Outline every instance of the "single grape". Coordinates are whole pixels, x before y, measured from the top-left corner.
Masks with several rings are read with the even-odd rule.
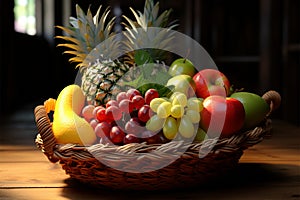
[[[145,128],[142,126],[141,125],[138,121],[132,120],[128,121],[125,125],[125,131],[127,134],[131,134],[138,135],[143,131],[144,131]],[[134,119],[133,117],[132,119]]]
[[[122,144],[125,136],[125,133],[117,126],[113,126],[110,131],[110,137],[111,141],[115,144]]]
[[[103,108],[97,109],[97,106],[96,108],[97,110],[96,117],[99,122],[105,121],[107,119],[106,116],[105,111],[106,113],[106,109],[102,107]]]
[[[164,102],[160,104],[157,109],[157,113],[158,117],[163,118],[167,118],[169,115],[170,117],[172,104],[169,102]]]
[[[116,96],[116,100],[119,104],[123,99],[128,99],[126,92],[122,91],[124,92],[117,93],[119,94]]]
[[[109,100],[106,104],[106,108],[110,107],[111,106],[118,106],[118,102],[115,100]]]
[[[107,122],[103,121],[103,122],[98,123],[95,128],[95,134],[100,138],[110,137],[110,133],[112,126]]]
[[[171,116],[175,118],[181,118],[183,116],[184,112],[184,108],[180,105],[173,105],[171,108]]]
[[[187,138],[189,138],[193,137],[195,129],[194,130],[194,126],[192,122],[191,121],[188,116],[184,115],[180,120],[178,130],[182,137]]]
[[[159,94],[157,90],[155,89],[148,89],[145,93],[145,103],[149,105],[152,100],[159,97]]]
[[[98,121],[97,119],[92,119],[90,122],[90,124],[95,131],[95,128],[99,122]]]
[[[201,128],[198,128],[194,141],[197,142],[202,142],[207,136],[206,132]]]
[[[165,122],[163,128],[163,133],[166,138],[170,140],[174,139],[177,134],[178,131],[177,122],[173,117],[168,117]]]
[[[98,110],[102,109],[106,109],[102,106],[96,106],[93,111],[93,115],[96,120],[97,118],[97,114]]]
[[[95,108],[95,106],[93,105],[86,105],[82,110],[82,115],[86,120],[86,121],[90,122],[91,119],[94,118],[93,112]]]
[[[199,123],[201,118],[200,115],[201,114],[197,111],[193,110],[187,110],[186,113],[186,117],[187,115],[192,123]]]
[[[133,105],[135,109],[139,110],[144,104],[145,106],[145,99],[140,95],[135,95],[132,99],[132,101],[131,99]]]
[[[151,110],[149,105],[145,104],[147,105],[142,106],[139,110],[138,112],[138,116],[139,120],[143,122],[147,122],[150,118],[150,114],[149,111]]]
[[[158,115],[154,115],[147,121],[146,125],[146,129],[154,132],[157,132],[162,129],[165,121],[165,119],[159,118]]]

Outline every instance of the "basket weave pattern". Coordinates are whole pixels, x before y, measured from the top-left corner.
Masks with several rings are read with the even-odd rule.
[[[251,130],[231,136],[230,138],[215,138],[207,139],[200,143],[186,143],[183,141],[174,141],[164,144],[155,144],[147,145],[146,143],[136,144],[129,144],[121,146],[114,146],[99,144],[92,145],[87,147],[74,144],[57,144],[52,131],[52,125],[44,106],[37,106],[34,111],[35,115],[38,132],[36,139],[36,144],[51,162],[59,162],[67,174],[80,181],[98,187],[104,187],[122,189],[146,189],[151,190],[184,187],[205,182],[235,167],[243,153],[244,150],[260,142],[271,133],[272,124],[269,115],[277,107],[280,102],[280,95],[274,91],[269,91],[263,97],[270,105],[271,111],[261,125]],[[147,172],[141,173],[134,172],[142,169]],[[163,168],[159,167],[165,164]],[[207,149],[209,152],[206,156]],[[109,166],[105,164],[109,162]]]

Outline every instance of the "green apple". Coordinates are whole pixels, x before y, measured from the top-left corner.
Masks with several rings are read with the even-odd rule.
[[[196,70],[192,62],[189,60],[185,58],[179,58],[172,62],[172,63],[168,71],[168,73],[172,76],[174,76],[183,74],[188,75],[192,77],[193,77],[196,72]]]
[[[188,75],[182,74],[181,75],[177,75],[169,79],[166,86],[170,86],[173,85],[174,87],[174,92],[179,92],[183,93],[188,97],[193,96],[195,95],[195,91],[196,87],[195,83],[192,77]]]
[[[254,93],[246,92],[236,92],[231,95],[231,97],[236,99],[240,101],[243,105],[245,110],[245,114],[246,116],[243,128],[245,129],[249,129],[254,127],[258,125],[259,123],[263,121],[263,120],[269,112],[270,111],[270,107],[268,103],[260,96]]]

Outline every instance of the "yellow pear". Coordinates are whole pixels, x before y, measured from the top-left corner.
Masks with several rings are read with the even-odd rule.
[[[84,118],[80,117],[80,114],[85,102],[85,97],[81,89],[78,85],[72,84],[73,85],[66,86],[60,93],[57,99],[53,119],[53,123],[52,127],[53,133],[58,143],[63,144],[71,143],[83,145],[89,145],[93,144],[96,140],[96,136],[94,131],[91,126]]]

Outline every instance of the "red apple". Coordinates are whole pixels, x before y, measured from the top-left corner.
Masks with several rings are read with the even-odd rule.
[[[230,91],[230,83],[227,77],[221,72],[215,69],[203,69],[193,76],[193,79],[196,85],[196,93],[197,97],[201,98],[205,98],[209,96],[216,95],[223,96],[225,97],[229,95]]]
[[[200,126],[206,131],[209,136],[214,136],[229,137],[239,131],[243,126],[245,119],[245,111],[242,103],[236,99],[229,97],[225,97],[214,95],[206,98],[203,102],[203,109],[200,114],[201,114]]]

